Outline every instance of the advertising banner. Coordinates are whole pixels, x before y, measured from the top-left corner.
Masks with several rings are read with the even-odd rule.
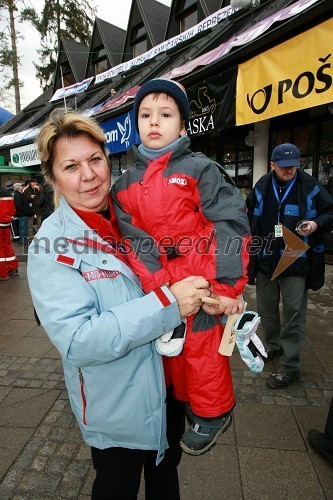
[[[217,129],[224,129],[235,125],[235,95],[237,71],[235,68],[208,79],[196,86],[188,88],[187,92],[190,103],[190,120],[189,135],[193,136],[208,133],[212,130]]]
[[[236,125],[242,125],[260,121],[273,117],[332,102],[333,98],[333,80],[332,47],[333,18],[313,28],[239,65],[237,80],[236,101]]]
[[[84,92],[88,88],[92,81],[94,77],[90,77],[82,81],[83,82],[76,83],[70,86],[62,88],[57,90],[50,100],[50,102],[61,99],[66,98],[79,93]]]
[[[106,146],[111,154],[123,152],[130,148],[134,144],[139,144],[141,141],[135,127],[134,113],[132,109],[130,112],[124,114],[100,123],[101,126],[106,136]]]
[[[95,83],[99,83],[107,79],[111,79],[121,73],[129,70],[133,67],[141,64],[159,54],[167,51],[181,43],[194,37],[199,33],[210,29],[233,14],[236,11],[230,6],[226,6],[206,18],[201,22],[176,36],[159,44],[143,54],[129,61],[120,64],[100,74],[96,75],[95,79]]]

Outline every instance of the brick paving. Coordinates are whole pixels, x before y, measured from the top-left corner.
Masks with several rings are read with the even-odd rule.
[[[181,500],[227,500],[231,499],[312,500],[333,498],[333,468],[309,448],[305,437],[310,427],[323,428],[333,390],[333,313],[332,308],[333,266],[327,266],[326,286],[319,292],[310,292],[306,341],[302,350],[301,380],[284,390],[274,391],[267,386],[265,380],[276,365],[275,360],[267,364],[262,375],[250,373],[235,350],[231,360],[237,404],[232,427],[221,437],[213,450],[202,457],[183,457],[180,467]],[[58,353],[49,341],[43,329],[35,323],[30,295],[27,283],[25,257],[20,256],[20,275],[0,284],[0,500],[89,499],[93,475],[89,447],[84,444],[76,422],[71,412]],[[255,287],[248,287],[246,293],[249,309],[255,309]],[[144,494],[140,489],[139,499],[143,500]]]

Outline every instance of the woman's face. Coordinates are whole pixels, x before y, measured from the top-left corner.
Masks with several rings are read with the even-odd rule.
[[[110,170],[105,156],[98,142],[84,134],[69,138],[64,137],[59,139],[56,143],[53,165],[54,182],[56,187],[69,204],[74,208],[90,212],[98,212],[108,207],[108,199],[110,187]]]

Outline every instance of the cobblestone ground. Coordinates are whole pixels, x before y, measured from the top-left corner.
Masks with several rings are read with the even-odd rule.
[[[46,389],[54,388],[59,390],[59,396],[16,461],[9,470],[0,485],[0,498],[20,500],[29,499],[39,500],[73,498],[86,498],[80,494],[86,478],[91,469],[90,450],[83,442],[80,432],[70,408],[66,390],[64,390],[64,385],[61,364],[60,360],[40,360],[33,358],[27,359],[5,357],[0,364],[1,385],[11,385],[16,388],[27,387]]]
[[[17,395],[22,388],[32,388],[38,395],[52,391],[57,391],[55,401],[38,425],[25,446],[4,475],[0,485],[0,499],[26,500],[69,499],[89,499],[93,474],[89,447],[83,443],[80,432],[70,409],[68,398],[64,383],[61,361],[57,359],[2,355],[0,359],[0,402],[4,401],[9,392],[15,389]],[[259,375],[254,374],[249,371],[235,352],[231,360],[237,404],[259,405],[263,407],[286,406],[293,408],[298,407],[322,407],[326,410],[333,392],[333,372],[332,367],[333,337],[332,324],[333,314],[331,310],[333,266],[329,271],[327,283],[321,294],[311,294],[309,303],[310,329],[303,352],[304,367],[300,381],[281,391],[275,391],[267,387],[265,380],[274,367],[273,361],[266,365],[263,373]],[[319,496],[302,496],[304,500],[308,498],[333,498],[333,489],[331,485]],[[254,298],[254,287],[247,290],[248,309],[255,309]],[[322,334],[329,338],[328,348],[321,349],[316,340],[316,334],[319,342]],[[211,492],[206,498],[219,499],[238,498],[233,496],[215,496]],[[200,500],[207,500],[203,496],[183,496]],[[324,327],[320,326],[318,318],[324,319]],[[286,498],[282,493],[280,497],[275,495],[274,498]],[[247,498],[243,492],[239,498]]]

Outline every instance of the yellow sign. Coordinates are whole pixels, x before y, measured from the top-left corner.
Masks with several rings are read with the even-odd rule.
[[[240,65],[238,69],[236,100],[236,125],[242,125],[256,122],[273,117],[327,103],[333,102],[333,48],[332,44],[333,18],[271,49]]]

